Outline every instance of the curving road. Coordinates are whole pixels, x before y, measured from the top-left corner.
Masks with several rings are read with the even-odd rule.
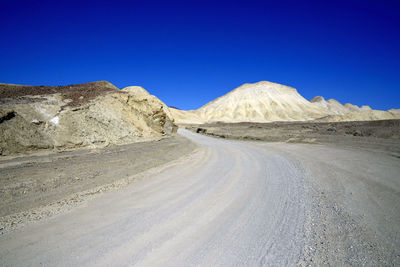
[[[299,162],[277,151],[278,144],[266,148],[250,143],[216,139],[180,130],[180,134],[190,139],[198,145],[196,152],[176,162],[153,171],[151,176],[141,179],[121,190],[101,195],[84,206],[67,213],[0,237],[0,264],[16,266],[52,266],[56,265],[69,266],[233,266],[297,265],[301,259],[307,236],[306,225],[311,199],[308,195],[305,181],[309,175]]]
[[[3,261],[12,265],[68,265],[72,266],[93,265],[186,266],[191,265],[214,266],[251,266],[272,263],[280,265],[294,264],[298,262],[301,251],[305,214],[303,201],[304,195],[302,180],[304,174],[288,160],[273,153],[269,154],[262,150],[244,143],[215,139],[180,130],[180,133],[198,144],[199,148],[196,153],[164,169],[151,177],[138,181],[121,191],[100,196],[86,206],[43,223],[31,226],[13,234],[6,235],[0,239],[1,250],[0,254]]]

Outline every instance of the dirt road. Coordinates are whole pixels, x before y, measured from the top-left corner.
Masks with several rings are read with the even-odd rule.
[[[137,181],[123,189],[101,195],[84,206],[67,213],[4,235],[0,237],[0,265],[26,265],[36,266],[45,265],[80,266],[84,265],[117,266],[234,266],[330,264],[399,264],[400,202],[400,166],[398,158],[382,153],[340,149],[317,145],[270,143],[253,143],[216,139],[181,130],[180,134],[198,144],[196,152],[178,161],[153,171],[151,176]]]

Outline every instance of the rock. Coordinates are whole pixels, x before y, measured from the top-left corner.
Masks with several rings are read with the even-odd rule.
[[[3,155],[9,155],[17,153],[24,153],[31,150],[55,148],[60,149],[83,147],[101,147],[112,145],[124,144],[141,141],[156,140],[164,136],[175,132],[177,128],[168,107],[157,98],[151,95],[142,88],[120,90],[108,82],[97,82],[85,84],[56,87],[45,87],[9,85],[0,84],[0,133],[1,139],[0,148]]]
[[[0,123],[4,123],[2,122],[10,120],[15,117],[15,111],[7,109],[5,110],[1,110],[0,108]]]

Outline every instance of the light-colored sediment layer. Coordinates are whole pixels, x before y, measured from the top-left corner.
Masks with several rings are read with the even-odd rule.
[[[255,122],[280,121],[311,120],[322,116],[328,114],[326,110],[313,105],[299,94],[294,88],[266,81],[262,81],[254,84],[245,84],[239,87],[225,95],[209,103],[197,110],[200,117],[207,122],[218,122],[216,121],[233,122],[248,121]]]
[[[396,112],[385,111],[373,110],[368,106],[364,105],[360,107],[349,103],[347,103],[344,105],[333,99],[326,101],[322,96],[318,96],[313,98],[310,102],[320,107],[328,110],[332,115],[322,117],[315,120],[320,121],[328,122],[351,121],[360,121],[379,120],[400,119],[400,116],[397,116]]]
[[[172,115],[177,123],[186,124],[194,124],[220,122],[225,122],[229,123],[238,122],[262,122],[285,121],[306,121],[318,119],[322,121],[333,121],[366,120],[380,120],[398,118],[389,113],[385,113],[372,111],[370,107],[365,105],[360,107],[349,103],[343,105],[334,99],[325,100],[322,96],[315,97],[309,102],[299,94],[296,89],[283,85],[265,81],[260,82],[251,84],[245,84],[235,89],[227,94],[216,99],[196,110],[187,111],[179,110],[173,110]],[[394,109],[393,113],[398,112]],[[368,113],[359,113],[366,111]]]
[[[400,114],[396,114],[391,112],[386,111],[372,110],[366,110],[368,111],[353,112],[341,115],[331,115],[321,118],[317,119],[317,121],[324,122],[330,122],[351,121],[362,121],[381,120],[385,120],[400,119]]]
[[[40,94],[44,87],[16,87],[27,89],[27,95],[0,99],[0,115],[2,119],[0,126],[0,155],[8,155],[18,153],[25,153],[32,150],[43,149],[60,149],[82,147],[101,147],[118,144],[125,144],[134,142],[158,139],[164,135],[174,131],[173,119],[166,105],[157,98],[148,94],[142,87],[130,87],[120,90],[105,81],[80,85],[82,88],[98,86],[99,90],[93,90],[89,100],[85,102],[85,89],[81,89],[79,84],[70,89],[63,87],[64,91],[58,94],[56,87],[54,92]],[[68,94],[75,99],[70,99],[64,94]],[[105,82],[108,87],[102,91]]]
[[[205,121],[201,118],[196,110],[189,110],[189,111],[174,109],[176,108],[169,108],[171,112],[173,119],[174,117],[174,122],[178,123],[179,124],[192,124],[192,123],[196,124],[200,124],[204,122]]]
[[[310,102],[317,106],[321,107],[321,108],[329,110],[330,113],[335,114],[344,114],[350,112],[352,112],[342,105],[337,101],[333,99],[329,99],[327,102],[322,96],[317,96],[310,100]]]
[[[370,110],[372,109],[368,106],[364,105],[360,107],[357,106],[349,103],[342,105],[341,103],[334,99],[325,100],[322,96],[317,96],[310,100],[310,102],[317,106],[318,106],[327,110],[332,114],[330,115],[341,115],[353,112],[366,111]]]

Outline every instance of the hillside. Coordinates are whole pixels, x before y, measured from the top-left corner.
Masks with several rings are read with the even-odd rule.
[[[322,116],[329,113],[325,110],[313,105],[301,96],[294,88],[266,81],[262,81],[254,84],[245,84],[223,96],[214,100],[197,110],[200,117],[207,122],[214,122],[218,121],[231,122],[249,121],[254,122],[281,121],[311,120]]]
[[[334,99],[325,100],[322,96],[317,96],[312,99],[309,101],[315,105],[328,110],[332,115],[342,115],[353,112],[357,112],[368,111],[373,110],[368,106],[364,105],[360,107],[359,106],[348,103],[347,103],[343,105],[341,103]]]
[[[172,117],[167,107],[157,98],[149,94],[142,88],[127,88],[120,90],[109,82],[102,81],[83,84],[64,86],[33,86],[0,84],[0,155],[7,155],[41,149],[65,149],[81,147],[101,147],[118,144],[125,144],[134,142],[159,139],[164,135],[171,133],[175,128]]]
[[[291,87],[275,83],[264,81],[254,83],[247,83],[216,99],[196,110],[187,111],[179,110],[173,110],[172,114],[176,122],[182,124],[195,124],[219,122],[231,123],[240,122],[263,122],[286,121],[309,121],[313,120],[324,121],[348,121],[400,119],[400,116],[396,115],[397,110],[390,110],[394,112],[380,111],[373,111],[370,107],[365,105],[360,107],[349,103],[343,105],[334,99],[325,100],[322,96],[318,96],[309,101],[300,95],[297,90]]]
[[[199,115],[197,111],[193,110],[186,111],[177,109],[170,107],[169,109],[174,119],[174,121],[178,122],[182,124],[187,124],[196,123],[200,124],[204,122],[204,121]]]
[[[397,114],[386,111],[372,110],[369,110],[365,111],[353,112],[341,115],[331,115],[317,119],[317,121],[326,122],[332,122],[353,121],[366,121],[383,120],[387,120],[400,119],[400,114]]]

